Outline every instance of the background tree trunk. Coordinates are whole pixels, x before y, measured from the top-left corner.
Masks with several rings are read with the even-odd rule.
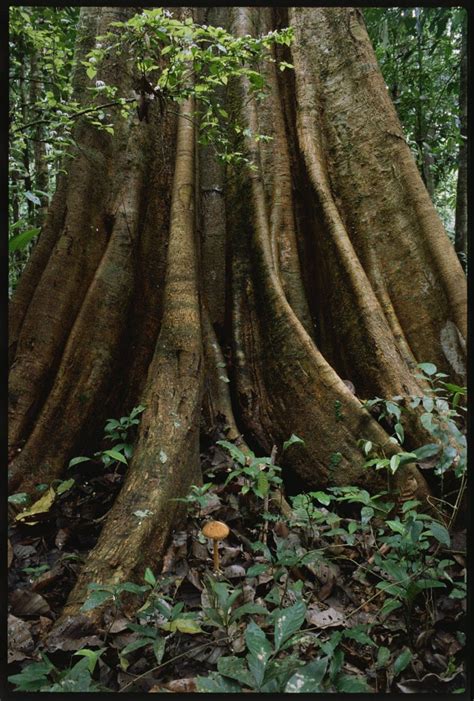
[[[464,269],[467,270],[468,209],[468,145],[467,141],[468,135],[467,89],[468,56],[467,33],[467,15],[462,26],[462,41],[460,65],[460,89],[459,96],[461,144],[459,148],[458,165],[458,173],[455,220],[455,247]]]
[[[407,395],[424,391],[413,371],[418,362],[431,361],[460,383],[465,379],[466,295],[463,271],[421,180],[381,76],[359,11],[351,8],[326,9],[215,8],[208,11],[207,22],[232,26],[238,34],[267,32],[288,22],[295,30],[290,59],[295,71],[278,72],[272,63],[265,68],[271,92],[264,106],[256,105],[245,82],[231,86],[225,98],[252,131],[271,134],[269,143],[247,139],[245,147],[258,167],[255,171],[223,168],[208,147],[196,147],[190,100],[182,106],[179,119],[151,104],[149,123],[116,118],[113,138],[82,121],[75,128],[77,151],[56,193],[41,236],[12,304],[12,360],[10,382],[10,489],[28,491],[61,475],[70,457],[94,449],[106,417],[130,411],[140,401],[146,406],[126,480],[65,609],[67,616],[76,613],[89,582],[116,582],[139,576],[160,555],[180,511],[171,497],[184,496],[192,483],[199,482],[199,433],[201,414],[209,423],[224,415],[232,439],[242,432],[247,442],[268,454],[294,432],[305,441],[285,453],[284,469],[314,487],[363,483],[371,489],[384,488],[379,473],[364,471],[359,438],[385,445],[388,435],[363,407],[359,397]],[[77,55],[84,54],[113,21],[130,16],[131,9],[82,8]],[[122,56],[109,56],[98,74],[130,94],[133,81]],[[394,487],[423,499],[429,490],[415,464],[397,470]],[[407,423],[407,445],[428,442],[414,415]],[[77,91],[88,84],[78,62]],[[388,456],[400,449],[388,442]],[[342,380],[354,382],[355,395]]]

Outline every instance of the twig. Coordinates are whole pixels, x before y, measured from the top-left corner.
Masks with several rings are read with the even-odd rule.
[[[153,672],[155,672],[160,669],[174,661],[202,648],[209,646],[209,641],[192,648],[176,656],[171,658],[163,663],[156,666],[139,675],[129,682],[124,686],[120,689],[118,693],[122,693],[140,679]],[[220,639],[220,641],[224,641],[230,639],[227,635],[226,637]]]
[[[85,108],[68,116],[71,121],[83,115],[103,109],[108,107],[135,102],[137,98],[121,98],[120,100],[114,101],[97,106]],[[13,129],[13,133],[20,132],[37,125],[51,122],[51,119],[40,119],[28,123]]]

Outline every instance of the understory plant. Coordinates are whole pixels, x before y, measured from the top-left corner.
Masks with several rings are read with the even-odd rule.
[[[148,666],[135,679],[159,673],[187,655],[186,651],[219,645],[219,655],[194,677],[195,690],[204,693],[332,693],[368,693],[408,673],[418,654],[414,625],[424,611],[433,626],[437,595],[453,601],[466,598],[465,576],[450,553],[452,546],[449,524],[422,511],[420,502],[412,498],[397,507],[396,495],[387,490],[371,495],[366,489],[351,485],[311,491],[290,497],[291,514],[278,513],[278,501],[268,501],[270,490],[283,488],[274,452],[270,458],[260,458],[225,440],[218,443],[231,457],[233,466],[224,461],[219,484],[193,485],[184,500],[189,508],[188,532],[180,543],[181,571],[192,574],[190,581],[200,589],[200,602],[179,595],[183,577],[176,577],[170,560],[160,576],[146,566],[142,583],[91,584],[81,612],[99,609],[108,615],[99,651],[84,649],[78,652],[85,658],[61,673],[45,655],[8,679],[17,690],[66,691],[101,691],[98,665],[118,666],[127,675],[140,655],[144,655]],[[203,553],[201,565],[188,564],[200,542],[201,510],[210,509],[223,518],[234,510],[237,515],[241,498],[255,506],[244,513],[257,514],[269,525],[262,538],[262,530],[250,522],[241,533],[241,545],[222,545],[234,559],[237,552],[243,564],[211,572],[209,558]],[[443,383],[450,395],[439,398],[438,385],[446,380],[424,363],[420,370],[433,379],[433,403],[420,400],[436,427],[458,437],[449,423],[460,421],[459,403],[465,396],[463,388]],[[343,612],[336,611],[326,598],[346,580],[361,588],[362,602]],[[403,407],[400,399],[375,400],[394,427],[394,438],[403,443]],[[107,422],[106,436],[125,445],[143,407],[139,407],[125,420]],[[361,443],[370,469],[396,470],[400,465],[376,464],[370,456],[375,447]],[[370,664],[357,672],[351,664],[354,643]],[[396,647],[383,633],[393,627],[404,632]],[[128,630],[123,642],[110,643],[117,623]],[[448,467],[432,466],[442,475],[448,468],[462,481],[456,461]],[[369,622],[361,623],[355,615],[370,604]],[[133,689],[134,675],[120,690]],[[293,436],[284,448],[301,439]],[[434,455],[444,460],[441,447]],[[453,657],[449,669],[458,669]],[[194,638],[199,644],[184,644]]]

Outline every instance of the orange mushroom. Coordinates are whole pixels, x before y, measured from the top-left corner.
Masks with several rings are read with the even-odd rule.
[[[204,536],[213,540],[213,553],[214,571],[219,571],[218,542],[226,538],[229,534],[229,528],[225,523],[218,521],[208,521],[202,529],[202,533]]]

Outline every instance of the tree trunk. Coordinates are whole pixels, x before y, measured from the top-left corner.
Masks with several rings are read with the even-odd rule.
[[[138,402],[145,404],[134,454],[122,488],[64,610],[72,616],[84,599],[87,582],[117,582],[139,576],[161,553],[180,511],[173,500],[199,481],[199,432],[201,417],[209,424],[224,416],[232,439],[240,435],[267,455],[295,432],[306,443],[288,449],[283,467],[313,487],[354,484],[383,489],[379,473],[365,471],[358,439],[385,445],[389,436],[361,405],[360,397],[406,395],[424,391],[413,371],[418,362],[431,361],[459,382],[465,381],[465,276],[419,175],[384,84],[359,11],[351,8],[328,9],[212,8],[206,23],[227,24],[239,34],[265,33],[286,22],[295,28],[290,57],[295,71],[279,72],[271,62],[265,69],[271,92],[264,105],[256,105],[245,82],[231,87],[225,99],[239,108],[246,127],[273,136],[269,143],[247,138],[245,146],[258,170],[224,169],[208,147],[196,147],[191,100],[182,106],[178,119],[151,104],[149,123],[116,119],[114,138],[83,122],[76,126],[77,152],[54,198],[42,234],[12,304],[12,359],[10,383],[10,489],[28,491],[61,475],[70,458],[88,446],[88,437],[101,429],[105,417],[129,411]],[[96,36],[130,11],[113,8],[82,8],[78,53],[88,51]],[[416,465],[410,464],[396,472],[394,487],[424,499],[429,490]],[[132,82],[121,57],[110,57],[102,69],[129,90]],[[408,444],[428,442],[414,415],[407,423]],[[86,87],[81,64],[75,82]],[[388,442],[388,456],[400,449]],[[354,382],[354,395],[342,380]]]
[[[459,92],[460,126],[461,143],[459,148],[458,163],[458,173],[455,220],[455,248],[465,271],[467,267],[468,210],[468,142],[467,86],[468,56],[467,33],[467,18],[464,18],[462,29],[462,40],[460,66],[460,88]]]

